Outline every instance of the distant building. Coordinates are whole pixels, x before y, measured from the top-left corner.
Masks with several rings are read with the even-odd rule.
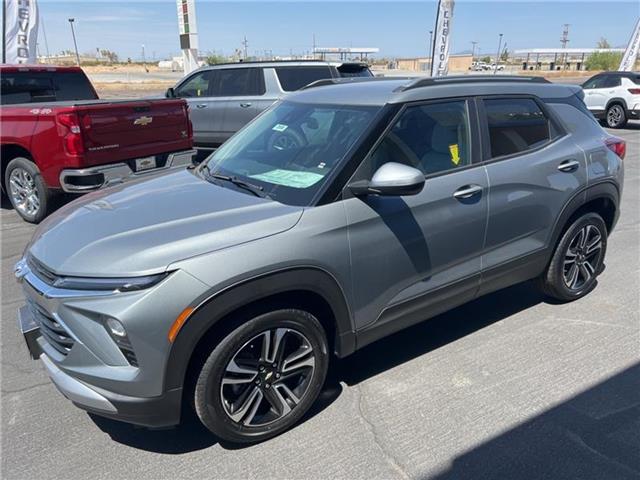
[[[175,56],[168,60],[162,60],[158,62],[158,68],[163,69],[174,71],[179,71],[183,70],[183,64],[184,60],[182,56]],[[202,66],[206,65],[206,57],[198,56],[198,66]]]
[[[420,57],[418,58],[411,58],[397,59],[395,63],[395,68],[402,70],[421,72],[428,72],[430,69],[431,59],[427,57]],[[473,59],[471,54],[457,54],[449,56],[449,72],[457,72],[468,71],[471,67]]]
[[[368,56],[379,52],[379,48],[361,47],[334,47],[324,48],[317,47],[312,51],[322,59],[325,60],[327,56],[332,57],[336,57],[340,60],[343,61],[354,58],[359,58],[360,60],[364,60],[368,59]]]
[[[592,53],[599,52],[610,52],[623,53],[625,49],[621,48],[600,49],[596,48],[535,48],[531,49],[515,50],[512,54],[511,63],[520,63],[522,70],[542,70],[546,71],[563,70],[572,70],[576,71],[585,70],[585,62]]]

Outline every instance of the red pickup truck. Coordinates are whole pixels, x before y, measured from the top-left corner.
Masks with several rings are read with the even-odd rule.
[[[189,165],[195,152],[192,148],[192,129],[186,101],[177,99],[139,100],[116,101],[100,100],[89,80],[79,67],[21,66],[0,65],[1,100],[0,115],[0,147],[2,188],[19,214],[27,221],[37,223],[46,216],[53,196],[60,191],[82,193],[170,168]]]

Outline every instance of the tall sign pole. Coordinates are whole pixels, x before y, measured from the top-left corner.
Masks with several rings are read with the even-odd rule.
[[[446,76],[448,72],[449,52],[452,20],[454,7],[454,0],[439,0],[435,29],[435,36],[433,46],[431,68],[431,77]]]
[[[636,23],[634,30],[632,34],[618,70],[621,71],[633,71],[637,58],[640,47],[640,17]]]
[[[183,55],[183,67],[185,75],[198,68],[198,41],[195,6],[195,0],[177,0],[177,8],[180,38],[180,45]]]
[[[3,59],[4,63],[18,64],[28,64],[37,63],[37,50],[38,16],[37,0],[6,0],[3,4]]]

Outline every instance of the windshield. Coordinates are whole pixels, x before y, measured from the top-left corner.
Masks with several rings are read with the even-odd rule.
[[[308,206],[333,172],[338,169],[343,158],[371,122],[379,107],[359,106],[339,106],[282,102],[273,106],[222,146],[208,159],[200,170],[205,178],[213,179],[214,175],[237,179],[256,187],[265,195],[284,204]]]

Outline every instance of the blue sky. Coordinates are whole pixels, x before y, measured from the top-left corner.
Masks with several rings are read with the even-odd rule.
[[[247,36],[250,54],[270,49],[275,54],[302,53],[311,49],[314,32],[318,46],[380,47],[380,57],[424,56],[429,32],[433,27],[436,11],[436,1],[299,1],[261,2],[196,0],[200,51],[219,51],[228,54],[241,47],[243,36]],[[497,47],[498,33],[502,33],[509,49],[544,47],[558,47],[563,23],[570,23],[569,47],[594,47],[599,38],[606,37],[613,46],[625,46],[640,12],[640,2],[592,1],[501,1],[457,0],[453,19],[452,52],[471,51],[471,41],[477,41],[481,54],[493,54]],[[53,53],[73,48],[67,17],[75,16],[79,50],[83,52],[95,52],[96,47],[114,50],[122,57],[140,58],[143,43],[148,58],[164,58],[179,52],[176,4],[174,0],[127,2],[86,0],[65,2],[52,0],[39,0],[40,12],[44,20],[49,49]],[[46,53],[42,34],[39,40],[41,53]]]

